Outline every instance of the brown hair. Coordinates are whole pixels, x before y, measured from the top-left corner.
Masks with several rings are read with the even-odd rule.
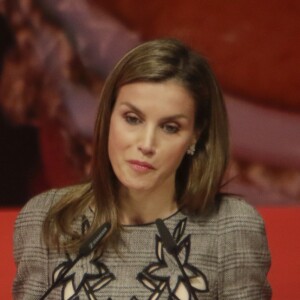
[[[67,199],[58,203],[49,213],[48,220],[57,220],[50,223],[56,228],[52,230],[56,235],[63,234],[72,235],[69,224],[64,221],[63,226],[58,226],[58,220],[70,220],[75,216],[79,216],[81,210],[86,207],[92,202],[95,208],[95,219],[89,231],[93,232],[103,221],[108,221],[113,225],[109,238],[116,241],[120,227],[118,216],[118,181],[111,167],[108,154],[108,139],[110,120],[119,89],[124,85],[135,82],[163,82],[169,80],[175,80],[187,89],[195,101],[196,106],[195,117],[195,128],[200,134],[196,146],[196,153],[192,156],[186,155],[179,166],[176,176],[176,189],[178,206],[190,214],[198,214],[214,203],[216,196],[219,192],[228,160],[228,136],[227,115],[221,91],[216,79],[207,61],[201,56],[179,41],[172,39],[159,39],[144,43],[127,53],[115,67],[107,79],[102,91],[95,128],[93,161],[92,166],[91,184],[86,192],[80,196],[69,195]],[[79,237],[73,246],[79,245],[84,237]],[[50,230],[45,233],[50,236]]]

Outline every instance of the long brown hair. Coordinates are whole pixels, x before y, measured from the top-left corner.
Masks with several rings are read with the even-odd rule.
[[[79,236],[72,236],[71,221],[74,217],[79,216],[83,209],[89,205],[93,204],[95,213],[94,220],[90,229],[91,234],[103,222],[108,221],[113,225],[108,240],[116,241],[121,228],[118,217],[118,193],[119,183],[111,167],[108,152],[108,140],[110,120],[119,89],[124,85],[135,82],[163,82],[169,80],[174,80],[183,85],[193,98],[196,104],[195,119],[195,130],[200,132],[195,154],[191,156],[186,155],[182,161],[176,173],[176,190],[178,205],[188,213],[193,214],[198,214],[214,203],[216,196],[219,192],[228,160],[229,147],[228,136],[227,115],[221,91],[216,79],[206,59],[178,40],[170,39],[159,39],[144,43],[127,53],[114,68],[107,79],[102,91],[95,128],[91,183],[82,194],[75,193],[71,194],[52,208],[45,223],[45,233],[48,238],[54,233],[56,244],[59,240],[59,235],[67,234],[73,238],[73,242],[69,242],[68,247],[78,247],[85,237]]]

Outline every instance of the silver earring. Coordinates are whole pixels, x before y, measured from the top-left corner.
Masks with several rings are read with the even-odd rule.
[[[196,148],[195,150],[195,144],[194,144],[190,145],[190,146],[187,150],[187,154],[193,156],[195,152]]]

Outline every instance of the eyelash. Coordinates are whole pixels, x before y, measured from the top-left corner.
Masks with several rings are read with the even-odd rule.
[[[166,124],[161,125],[161,128],[168,134],[177,134],[180,129],[181,128],[177,125],[170,124],[166,123]],[[125,114],[124,117],[125,121],[130,125],[137,125],[141,123],[142,123],[142,121],[138,116],[134,115],[130,114]]]
[[[139,119],[137,116],[130,114],[126,114],[124,117],[125,121],[129,124],[132,125],[136,125],[141,123],[140,117]]]
[[[177,126],[176,125],[165,124],[161,126],[163,127],[162,128],[166,133],[170,134],[174,134],[178,132],[180,128]]]

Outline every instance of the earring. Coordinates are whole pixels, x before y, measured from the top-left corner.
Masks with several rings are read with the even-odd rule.
[[[190,145],[190,146],[187,150],[187,154],[193,156],[195,152],[196,148],[195,150],[195,144],[194,144]]]

